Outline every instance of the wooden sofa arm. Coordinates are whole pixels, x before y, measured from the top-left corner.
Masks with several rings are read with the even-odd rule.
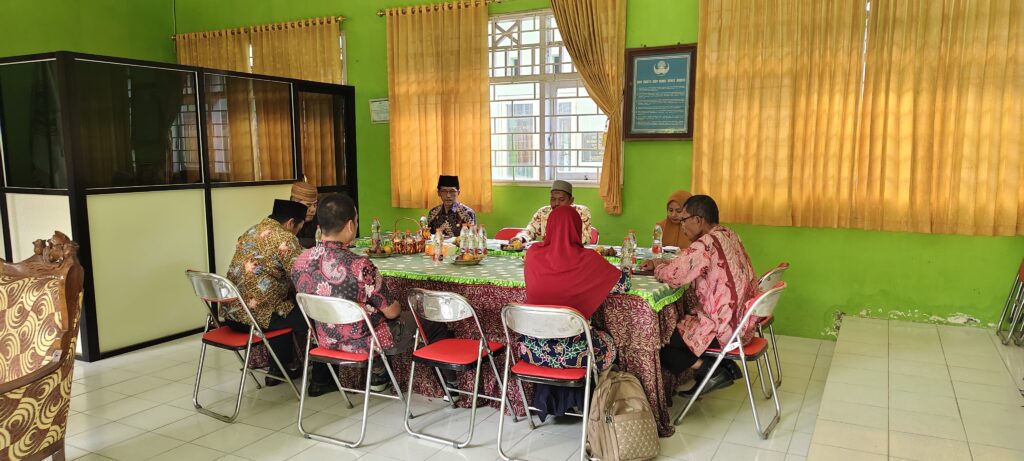
[[[61,351],[57,350],[50,359],[39,368],[16,379],[5,382],[0,382],[0,395],[5,394],[11,391],[22,387],[44,378],[53,373],[60,368],[62,364],[61,355]]]

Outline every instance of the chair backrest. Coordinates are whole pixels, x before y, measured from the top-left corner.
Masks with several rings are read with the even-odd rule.
[[[599,232],[597,228],[595,227],[591,227],[590,238],[589,244],[597,244],[599,239]]]
[[[302,311],[309,319],[328,324],[346,324],[363,321],[370,325],[369,319],[364,309],[356,303],[346,299],[301,293],[296,298],[298,305]]]
[[[0,349],[0,360],[5,365],[0,368],[0,388],[17,381],[34,380],[33,375],[41,379],[53,372],[49,368],[74,361],[80,314],[80,300],[84,279],[84,270],[77,258],[78,245],[62,233],[56,231],[51,239],[34,241],[34,255],[16,264],[0,260],[0,296],[2,294],[4,315],[0,315],[0,337],[5,338]],[[71,381],[71,364],[68,368],[64,380]],[[0,450],[1,458],[7,450]]]
[[[764,274],[758,281],[759,291],[767,291],[776,285],[783,278],[784,274],[789,267],[788,263],[783,262],[776,267]]]
[[[408,303],[413,313],[418,317],[435,322],[450,323],[476,316],[469,302],[463,296],[453,293],[427,290],[416,288],[411,291],[408,297]]]
[[[256,335],[262,337],[264,336],[263,332],[250,309],[245,302],[236,285],[225,277],[212,273],[193,270],[187,270],[186,275],[193,287],[196,295],[203,301],[210,319],[216,327],[221,325],[216,305],[218,303],[236,303],[245,314]]]
[[[562,306],[543,306],[520,304],[508,304],[501,311],[503,323],[507,329],[527,336],[544,339],[572,337],[585,332],[589,338],[589,323],[579,312],[571,308]]]
[[[224,277],[211,273],[192,270],[187,270],[186,275],[192,284],[196,295],[204,301],[208,303],[214,303],[229,302],[239,300],[241,297],[237,288],[234,284]]]
[[[742,329],[752,316],[765,317],[772,316],[777,305],[778,300],[782,292],[787,286],[785,282],[781,281],[768,289],[762,292],[750,302],[746,313],[738,325],[737,331]]]
[[[494,236],[495,239],[502,240],[509,240],[515,237],[515,236],[524,229],[520,228],[507,227],[498,231]]]
[[[1024,282],[1024,259],[1022,259],[1021,265],[1020,265],[1018,273],[1018,281],[1020,281]]]

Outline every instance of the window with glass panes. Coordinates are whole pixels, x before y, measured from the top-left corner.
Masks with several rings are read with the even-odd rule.
[[[551,10],[492,16],[489,21],[492,178],[494,182],[535,182],[559,179],[577,182],[598,182],[603,158],[603,139],[608,119],[590,97],[565,47]]]

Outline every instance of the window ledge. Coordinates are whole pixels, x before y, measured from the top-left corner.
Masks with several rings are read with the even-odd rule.
[[[550,181],[492,181],[492,185],[497,186],[513,186],[536,187],[550,187],[554,180]],[[583,188],[599,188],[599,182],[595,181],[573,181],[569,181],[574,187]]]

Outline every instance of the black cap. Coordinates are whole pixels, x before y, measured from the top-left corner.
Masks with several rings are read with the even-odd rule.
[[[459,180],[458,176],[440,175],[438,181],[437,188],[446,187],[453,187],[459,190]]]
[[[276,218],[283,222],[289,219],[293,219],[297,221],[304,221],[307,213],[307,206],[300,203],[288,200],[275,199],[272,212],[271,217]]]

